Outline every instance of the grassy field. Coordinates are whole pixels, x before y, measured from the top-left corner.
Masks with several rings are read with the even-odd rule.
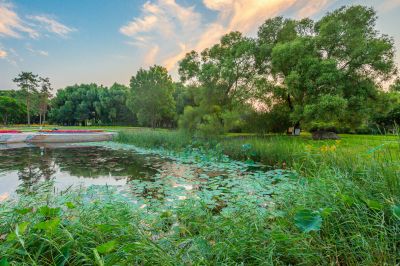
[[[212,162],[222,166],[231,164],[221,154],[251,166],[260,162],[272,169],[285,169],[291,173],[290,178],[282,172],[274,173],[275,181],[287,188],[281,191],[269,192],[274,200],[272,205],[265,207],[245,199],[234,202],[236,209],[227,212],[230,203],[221,196],[200,196],[194,200],[183,200],[178,208],[146,210],[135,207],[118,197],[117,193],[104,191],[94,195],[104,195],[101,199],[86,194],[82,191],[73,191],[57,197],[47,192],[24,196],[18,203],[7,203],[0,207],[0,239],[4,239],[0,249],[0,257],[17,265],[129,265],[133,264],[150,265],[214,265],[218,264],[279,265],[399,265],[400,258],[400,136],[377,136],[341,135],[340,141],[312,141],[309,135],[298,137],[271,135],[266,136],[242,135],[233,134],[210,140],[195,139],[177,131],[109,127],[105,130],[121,130],[116,142],[130,144],[160,152],[172,151],[177,158],[189,157],[203,166],[214,158],[223,158]],[[212,208],[209,204],[210,200],[214,203]]]

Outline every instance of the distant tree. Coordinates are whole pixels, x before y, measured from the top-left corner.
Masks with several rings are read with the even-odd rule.
[[[83,125],[87,125],[89,122],[96,123],[100,121],[100,114],[96,112],[96,106],[100,105],[99,95],[99,91],[106,90],[106,88],[92,84],[83,84],[79,85],[74,85],[58,91],[51,103],[52,108],[50,112],[51,120],[57,123],[72,125],[78,124]]]
[[[166,69],[160,66],[153,66],[148,70],[140,69],[135,76],[132,77],[130,83],[130,93],[128,99],[128,107],[137,114],[139,123],[144,126],[150,126],[154,128],[161,125],[161,123],[171,124],[175,116],[175,102],[173,97],[174,85],[171,77]]]
[[[49,100],[49,99],[52,95],[51,94],[52,89],[51,84],[49,78],[44,78],[40,77],[39,79],[41,83],[40,87],[40,101],[39,106],[40,124],[47,122],[46,121],[46,114],[48,110]]]
[[[18,116],[21,112],[21,107],[15,99],[9,97],[1,96],[0,97],[0,116],[2,120],[4,125],[7,125],[9,121],[9,118],[14,116],[14,117]]]
[[[33,93],[37,93],[38,81],[38,75],[31,74],[33,73],[31,72],[22,72],[14,79],[13,80],[19,87],[23,92],[25,96],[26,102],[26,104],[27,122],[29,126],[31,123],[31,96]]]

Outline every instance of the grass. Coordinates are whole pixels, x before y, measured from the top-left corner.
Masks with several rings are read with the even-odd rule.
[[[251,165],[255,162],[261,162],[275,168],[286,168],[297,173],[292,187],[283,193],[274,194],[273,204],[267,208],[261,207],[256,203],[245,199],[233,204],[237,207],[228,212],[223,194],[199,194],[199,198],[183,200],[175,209],[157,208],[151,210],[139,207],[104,187],[101,191],[71,191],[60,196],[47,192],[26,195],[17,202],[8,202],[0,205],[0,242],[0,257],[16,265],[207,265],[225,264],[270,265],[400,265],[400,136],[367,136],[343,135],[341,141],[311,141],[308,136],[299,137],[239,135],[225,136],[217,140],[204,142],[175,131],[161,131],[129,129],[120,133],[116,141],[146,148],[161,148],[175,151],[176,156],[191,156],[204,165],[204,155],[222,153]],[[214,203],[212,208],[209,204],[210,200]],[[229,164],[224,160],[221,165]]]

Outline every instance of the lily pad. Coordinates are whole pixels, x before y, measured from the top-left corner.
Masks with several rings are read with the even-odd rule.
[[[302,231],[306,233],[310,232],[311,231],[316,231],[320,230],[322,223],[322,218],[319,212],[314,211],[307,209],[302,209],[304,210],[299,210],[295,215],[294,219],[295,221],[295,225]]]

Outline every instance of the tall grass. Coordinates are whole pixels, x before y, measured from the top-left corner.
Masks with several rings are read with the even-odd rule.
[[[285,264],[311,263],[326,264],[354,265],[356,264],[369,265],[400,264],[400,221],[393,211],[400,203],[400,135],[366,136],[343,135],[341,141],[313,141],[307,137],[269,136],[259,137],[251,136],[227,137],[220,139],[218,144],[225,154],[235,159],[259,161],[279,168],[286,167],[296,170],[306,178],[307,186],[303,186],[284,198],[280,205],[287,215],[274,221],[271,234],[274,250],[272,257],[282,253],[287,254],[276,260]],[[292,221],[297,210],[305,208],[313,210],[328,209],[330,214],[326,214],[322,228],[319,232],[306,235],[299,234]]]
[[[146,129],[141,130],[133,131],[123,131],[119,132],[117,137],[116,137],[115,141],[123,143],[130,144],[140,147],[147,148],[165,148],[173,150],[180,150],[191,144],[192,144],[192,137],[180,131],[154,130]]]
[[[102,198],[91,196],[79,191],[72,191],[59,197],[47,192],[26,196],[16,203],[0,204],[0,242],[0,257],[16,265],[225,265],[400,265],[400,144],[398,136],[364,137],[344,136],[342,141],[313,142],[307,139],[278,136],[267,137],[230,137],[218,140],[218,148],[232,157],[244,160],[256,160],[279,167],[288,167],[300,173],[296,189],[283,194],[275,195],[273,212],[267,207],[263,212],[250,203],[233,212],[215,212],[206,205],[203,198],[185,200],[175,209],[153,212],[135,207],[131,202],[122,200],[113,191],[105,192]],[[178,132],[144,130],[120,134],[117,140],[143,147],[162,147],[179,151],[190,145],[202,145],[200,141]],[[313,231],[305,232],[296,225],[296,216],[302,210],[309,210],[322,220],[319,227],[310,220]]]

